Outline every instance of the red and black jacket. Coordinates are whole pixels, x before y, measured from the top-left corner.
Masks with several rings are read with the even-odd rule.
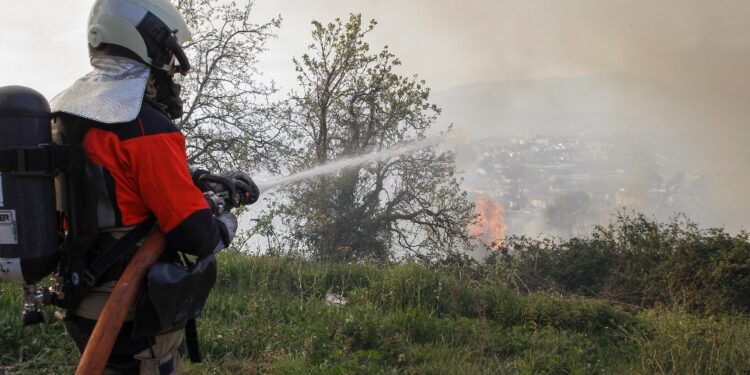
[[[88,123],[89,129],[81,142],[89,162],[93,165],[97,183],[97,215],[99,231],[104,231],[137,225],[154,215],[171,248],[199,256],[211,253],[227,234],[224,225],[214,218],[200,190],[194,185],[188,170],[184,137],[175,126],[164,114],[147,102],[143,102],[142,110],[134,121],[118,124]]]

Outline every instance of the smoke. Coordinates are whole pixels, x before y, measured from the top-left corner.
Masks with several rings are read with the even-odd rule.
[[[92,1],[82,1],[62,2],[51,0],[27,1],[11,0],[2,2],[3,9],[0,13],[0,51],[0,86],[11,85],[21,85],[33,88],[50,98],[61,91],[76,79],[90,70],[86,45],[86,22]]]
[[[705,178],[700,182],[708,202],[697,208],[687,201],[683,211],[702,212],[697,218],[702,224],[725,225],[736,230],[750,220],[750,200],[745,197],[750,188],[750,175],[743,170],[750,157],[745,145],[750,128],[744,124],[749,115],[750,83],[750,38],[745,37],[750,11],[750,2],[743,0],[525,0],[479,0],[464,2],[444,0],[318,1],[281,0],[255,3],[260,16],[282,13],[286,19],[276,44],[268,52],[281,57],[266,65],[290,71],[288,79],[278,78],[284,87],[295,84],[288,56],[301,54],[308,40],[310,19],[327,21],[357,11],[380,22],[368,40],[375,51],[385,44],[403,61],[403,74],[419,74],[435,91],[434,100],[444,108],[442,121],[479,139],[494,135],[575,134],[602,130],[621,133],[633,155],[638,153],[643,165],[655,164],[647,159],[666,151],[689,172],[697,169]],[[505,82],[506,90],[465,85]],[[637,189],[645,172],[636,174],[629,185]]]
[[[744,125],[750,115],[750,38],[746,37],[747,21],[750,17],[750,2],[743,0],[524,0],[481,0],[467,1],[429,0],[397,1],[291,0],[255,1],[254,15],[259,22],[278,14],[285,16],[278,40],[271,43],[259,69],[287,89],[296,84],[291,57],[302,55],[309,40],[311,19],[326,21],[357,11],[380,22],[368,39],[374,51],[386,44],[404,62],[400,69],[405,75],[418,74],[435,90],[434,100],[444,108],[443,121],[455,123],[454,128],[479,137],[509,134],[568,134],[605,128],[627,135],[633,153],[646,160],[665,150],[689,171],[698,170],[705,177],[698,182],[708,202],[697,208],[694,202],[685,202],[685,211],[701,211],[700,222],[737,228],[750,223],[750,175],[743,170],[750,160],[748,144],[750,126]],[[6,53],[0,58],[2,84],[22,84],[33,87],[50,96],[88,70],[84,34],[87,4],[62,9],[49,0],[38,3],[9,1],[10,10],[0,15],[5,38],[0,43]],[[474,83],[510,82],[510,87],[499,94],[490,90],[456,104],[462,85]],[[664,144],[648,145],[656,136],[669,140]],[[642,173],[632,177],[632,187],[639,187]],[[73,65],[55,63],[59,61],[74,61]],[[642,159],[641,165],[654,164]]]
[[[589,0],[533,1],[484,1],[458,5],[445,2],[419,21],[434,31],[434,38],[444,41],[445,58],[434,62],[444,74],[452,74],[460,81],[505,81],[510,89],[497,91],[488,86],[470,88],[479,93],[474,99],[458,104],[450,101],[461,98],[461,88],[451,90],[438,98],[446,116],[459,129],[467,129],[476,136],[518,134],[525,130],[528,135],[612,131],[622,135],[639,165],[655,165],[650,159],[656,154],[667,154],[687,170],[698,170],[707,180],[704,200],[708,201],[697,219],[709,225],[724,225],[733,230],[744,227],[750,219],[750,200],[746,196],[750,188],[750,175],[743,170],[750,160],[748,144],[750,129],[746,124],[750,114],[750,39],[745,36],[746,21],[750,16],[750,3],[745,1],[605,1]],[[649,171],[634,173],[631,184],[636,189]],[[486,110],[493,114],[488,120],[481,116]],[[461,128],[468,112],[469,126]],[[681,207],[685,211],[698,211],[696,207]]]

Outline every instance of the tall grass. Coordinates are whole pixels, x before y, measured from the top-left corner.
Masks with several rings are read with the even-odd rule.
[[[22,327],[21,314],[23,305],[21,289],[18,285],[0,282],[0,374],[68,374],[73,372],[78,360],[78,352],[71,340],[67,338],[62,322],[56,320],[48,314],[45,324],[27,327]]]
[[[750,332],[747,317],[700,318],[683,312],[651,310],[637,315],[602,301],[547,293],[525,293],[416,264],[381,266],[362,264],[329,265],[277,257],[251,257],[227,251],[219,256],[219,279],[198,325],[205,362],[187,366],[190,374],[564,374],[679,373],[691,374],[748,372]],[[21,289],[4,283],[0,285],[0,373],[71,373],[78,358],[59,321],[25,329],[20,326]],[[347,305],[332,305],[324,300],[329,291],[347,298]]]
[[[629,337],[640,350],[640,355],[633,365],[633,373],[655,374],[750,374],[750,319],[746,316],[730,316],[702,318],[680,311],[652,310],[644,313],[641,317],[648,322],[652,330],[649,334],[633,335]]]

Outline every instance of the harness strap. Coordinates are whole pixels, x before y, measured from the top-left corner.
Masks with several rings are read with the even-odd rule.
[[[185,328],[185,340],[189,357],[191,362],[196,363],[202,362],[202,357],[200,352],[199,343],[196,320],[195,319],[191,319],[186,322]]]
[[[139,248],[135,245],[149,234],[157,219],[152,215],[121,238],[111,247],[105,250],[97,256],[95,260],[87,267],[82,276],[84,283],[89,286],[93,286],[100,277],[113,265],[119,260],[132,256]]]
[[[0,150],[0,172],[10,172],[16,175],[25,176],[52,176],[57,175],[60,171],[69,169],[72,165],[70,154],[68,147],[54,144],[41,144],[43,145],[28,147],[19,147],[8,149]]]

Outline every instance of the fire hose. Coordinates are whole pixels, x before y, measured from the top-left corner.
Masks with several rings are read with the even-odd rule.
[[[142,246],[136,253],[122,274],[106,303],[96,323],[82,356],[76,371],[75,375],[99,375],[103,373],[119,332],[124,322],[130,307],[133,303],[146,273],[150,267],[154,264],[165,249],[166,241],[164,234],[158,230],[147,237]]]

